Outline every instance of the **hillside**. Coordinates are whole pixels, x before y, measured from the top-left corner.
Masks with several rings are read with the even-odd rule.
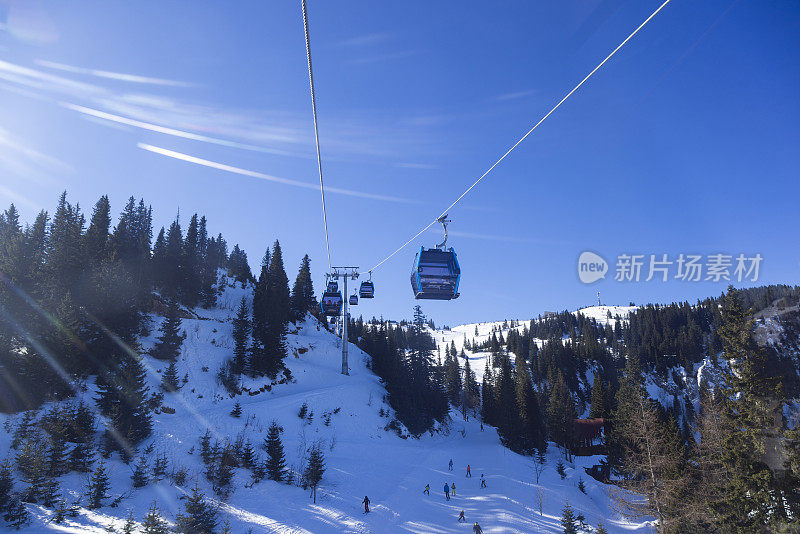
[[[151,468],[156,456],[166,456],[170,473],[184,468],[189,476],[182,485],[166,479],[135,490],[130,477],[139,457],[126,466],[115,453],[106,463],[111,481],[110,497],[99,510],[80,508],[60,526],[53,523],[53,511],[40,505],[26,504],[34,519],[22,532],[104,532],[110,527],[120,531],[129,512],[140,522],[154,501],[169,522],[183,512],[185,497],[195,483],[219,507],[219,522],[229,521],[233,532],[359,532],[468,532],[477,520],[486,532],[560,532],[561,510],[567,500],[593,527],[602,519],[610,532],[646,531],[647,525],[617,521],[609,506],[608,488],[585,475],[582,468],[596,464],[597,458],[579,458],[567,467],[564,481],[554,470],[560,454],[554,445],[548,449],[547,462],[538,486],[535,482],[532,459],[511,452],[500,445],[496,431],[487,425],[482,432],[478,420],[464,421],[454,410],[449,428],[414,439],[386,429],[391,417],[382,385],[366,365],[368,356],[353,345],[350,349],[351,376],[340,375],[340,341],[310,317],[288,335],[290,354],[285,363],[293,379],[287,383],[270,385],[267,379],[243,379],[245,393],[232,399],[217,381],[216,372],[232,352],[231,322],[242,296],[252,299],[252,291],[229,279],[215,309],[194,309],[195,318],[183,319],[182,327],[187,334],[178,363],[178,375],[189,380],[178,393],[164,395],[163,408],[154,416],[153,435],[138,446],[139,453],[152,446],[148,461]],[[314,505],[306,489],[266,480],[253,484],[246,468],[236,468],[230,498],[217,501],[205,476],[198,442],[207,429],[219,442],[251,441],[259,455],[268,425],[275,419],[282,428],[288,467],[298,471],[302,454],[313,442],[320,445],[325,455],[327,468]],[[60,478],[61,492],[67,503],[83,502],[87,477],[73,472]],[[0,422],[8,431],[0,439],[0,458],[15,456],[9,448],[14,428],[23,415],[0,415]],[[150,390],[156,390],[166,363],[145,355]],[[456,483],[456,495],[448,502],[443,498],[442,483]],[[141,340],[144,350],[152,346],[161,317],[154,317],[153,334]],[[94,387],[90,382],[81,397],[93,406]],[[372,512],[365,516],[361,503],[366,494],[372,502]],[[238,400],[243,411],[239,419],[229,415]],[[310,414],[303,420],[297,414],[305,402]],[[468,523],[457,523],[456,517],[463,508]],[[487,489],[479,488],[479,475],[486,476]],[[470,464],[474,477],[465,478],[466,464]],[[579,479],[585,483],[586,495],[577,490]],[[427,483],[431,485],[431,496],[421,493]],[[454,473],[448,473],[448,459],[453,458]],[[451,332],[457,344],[461,326]],[[117,507],[109,506],[116,497],[122,497]],[[53,405],[45,405],[38,413],[46,413]]]

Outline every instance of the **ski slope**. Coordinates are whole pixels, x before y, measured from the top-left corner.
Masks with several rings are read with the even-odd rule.
[[[273,419],[284,428],[283,439],[288,466],[297,469],[301,451],[315,442],[323,446],[327,468],[314,505],[303,488],[266,480],[250,487],[249,471],[237,469],[232,496],[225,502],[218,501],[220,522],[229,521],[233,533],[470,533],[476,520],[486,533],[562,532],[559,519],[566,500],[594,527],[602,519],[610,532],[649,532],[649,524],[620,521],[609,506],[608,488],[587,476],[582,469],[594,464],[599,458],[579,458],[567,467],[567,476],[563,481],[554,470],[560,454],[554,446],[548,450],[546,469],[536,485],[532,459],[512,453],[500,445],[496,431],[487,425],[482,432],[478,420],[465,421],[453,410],[450,427],[418,438],[398,435],[384,429],[391,417],[380,417],[381,408],[388,411],[384,388],[366,365],[368,357],[355,346],[350,345],[350,376],[341,375],[340,341],[310,318],[288,336],[289,354],[286,363],[294,380],[257,394],[231,398],[216,381],[216,372],[232,352],[231,322],[241,298],[251,299],[251,291],[240,286],[226,288],[215,310],[196,309],[197,318],[182,321],[187,335],[178,364],[180,376],[188,375],[189,382],[180,392],[166,395],[163,403],[176,412],[154,414],[153,435],[139,446],[140,451],[150,444],[170,460],[169,470],[182,466],[190,472],[186,485],[178,488],[166,481],[133,490],[130,477],[136,460],[127,466],[115,455],[106,462],[112,481],[111,497],[124,496],[119,506],[81,511],[60,526],[51,522],[52,511],[35,504],[27,505],[34,519],[22,532],[106,532],[107,527],[121,529],[130,510],[140,522],[154,500],[170,523],[183,509],[184,497],[197,482],[210,501],[214,499],[199,453],[198,441],[208,428],[217,439],[234,441],[239,435],[253,442],[262,458],[266,456],[260,446]],[[61,477],[61,492],[70,504],[85,491],[86,476],[73,473]],[[166,363],[146,357],[151,389],[156,389]],[[268,383],[267,379],[246,379],[242,385],[255,392]],[[0,459],[9,455],[10,435],[0,434]],[[447,502],[442,493],[443,483],[456,483],[456,494]],[[155,318],[154,333],[141,341],[144,349],[152,347],[160,318]],[[310,422],[297,416],[304,401],[314,415]],[[361,503],[366,494],[372,502],[372,512],[364,515]],[[240,419],[229,415],[237,400],[244,410]],[[18,416],[0,415],[0,425],[18,420]],[[467,523],[456,522],[459,511],[464,509]],[[488,488],[480,489],[480,473],[485,474]],[[584,480],[586,495],[576,488],[580,479]],[[473,478],[465,477],[466,464],[471,464]],[[84,398],[90,403],[93,392],[91,384]],[[422,495],[425,484],[430,484],[431,495]],[[451,457],[456,468],[450,473],[447,466]],[[322,414],[330,414],[330,425],[326,425]]]

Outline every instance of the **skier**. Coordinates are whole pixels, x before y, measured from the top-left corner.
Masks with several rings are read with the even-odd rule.
[[[425,488],[423,492],[425,494],[430,495],[430,489],[429,484],[426,484]]]
[[[449,471],[453,471],[453,462],[452,457],[449,461]]]
[[[481,488],[485,488],[487,487],[486,484],[485,479],[483,474],[481,474],[481,482],[480,486]]]
[[[455,497],[456,491],[456,487],[454,483],[454,481],[451,486],[451,492]]]
[[[482,421],[480,424],[480,429],[482,433],[484,430]]]
[[[458,522],[466,521],[465,517],[464,513],[465,514],[464,510],[461,510],[460,514],[458,518]]]
[[[449,487],[447,483],[445,483],[444,486],[444,491],[447,502],[448,501],[450,500],[449,489]]]
[[[365,496],[363,501],[362,502],[364,505],[365,510],[364,511],[365,514],[370,512],[369,506],[370,502],[368,496]]]
[[[470,466],[468,463],[466,473],[466,477],[472,477],[471,472]]]
[[[476,521],[473,527],[473,533],[476,534],[482,534],[483,531],[482,530],[480,526]]]

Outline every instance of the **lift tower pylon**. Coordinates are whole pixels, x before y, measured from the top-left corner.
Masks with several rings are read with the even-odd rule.
[[[343,281],[343,322],[341,336],[342,334],[342,367],[341,374],[349,376],[348,349],[349,304],[348,285],[348,279],[355,280],[359,278],[358,267],[350,266],[343,266],[341,267],[332,267],[331,272],[328,276],[333,279],[337,280],[341,278]]]

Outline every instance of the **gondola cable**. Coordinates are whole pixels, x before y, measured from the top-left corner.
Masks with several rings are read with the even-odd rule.
[[[329,268],[329,272],[332,271],[332,266],[328,230],[322,167],[321,160],[320,144],[318,130],[317,112],[315,98],[310,39],[309,25],[308,21],[306,0],[301,0],[303,17],[308,67],[313,118],[316,148],[322,207],[324,229],[327,257]]]
[[[432,226],[438,222],[474,188],[521,143],[532,133],[554,112],[611,58],[664,8],[672,0],[666,0],[623,41],[617,47],[568,93],[545,115],[512,146],[468,188],[437,217],[385,258],[369,269],[370,274],[415,240]]]

